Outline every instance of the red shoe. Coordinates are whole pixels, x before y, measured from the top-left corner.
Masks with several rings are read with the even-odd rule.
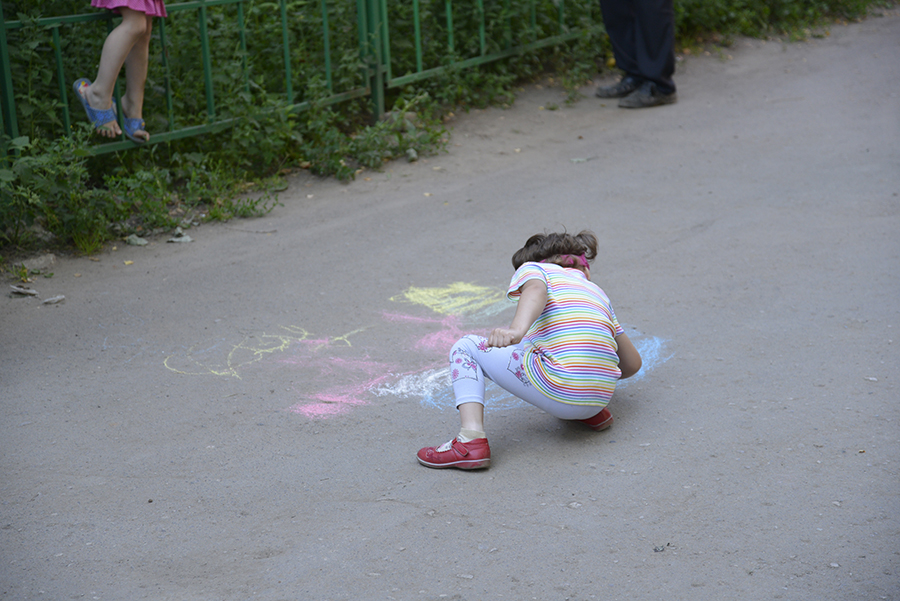
[[[596,431],[604,430],[610,427],[613,422],[613,418],[610,412],[607,408],[605,408],[591,418],[579,421],[586,424]]]
[[[470,442],[462,443],[455,438],[439,447],[426,447],[417,452],[417,460],[426,467],[435,468],[482,469],[490,466],[490,449],[486,438],[479,438]]]

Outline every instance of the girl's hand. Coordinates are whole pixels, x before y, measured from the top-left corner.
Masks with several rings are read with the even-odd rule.
[[[488,345],[492,347],[504,347],[519,343],[532,325],[542,313],[548,301],[548,297],[546,284],[542,280],[532,279],[525,282],[520,288],[520,296],[514,317],[510,328],[497,328],[493,330],[488,340]]]
[[[491,333],[488,340],[488,346],[501,348],[519,343],[524,335],[509,329],[499,328],[495,328]]]

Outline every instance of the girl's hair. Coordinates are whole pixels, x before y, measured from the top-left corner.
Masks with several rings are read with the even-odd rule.
[[[513,268],[517,269],[526,262],[546,262],[553,263],[568,267],[572,265],[572,261],[567,257],[561,260],[560,255],[584,256],[587,261],[593,260],[597,255],[598,242],[596,237],[591,231],[585,230],[576,235],[565,233],[535,234],[528,239],[524,247],[515,252],[512,258]]]

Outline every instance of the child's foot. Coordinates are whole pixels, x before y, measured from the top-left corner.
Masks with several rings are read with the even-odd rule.
[[[73,88],[82,104],[89,119],[97,132],[101,135],[108,138],[114,138],[122,134],[116,119],[115,106],[113,102],[109,108],[103,109],[99,109],[92,106],[90,99],[91,97],[90,92],[91,82],[84,78],[78,80],[74,83]]]
[[[127,98],[123,98],[122,103],[123,123],[122,127],[124,130],[124,135],[137,144],[142,144],[150,140],[150,135],[145,129],[146,125],[141,116],[129,117],[135,113],[130,106],[126,106],[127,102]]]
[[[146,126],[142,118],[128,118],[123,111],[123,127],[126,137],[138,144],[142,144],[150,140],[150,134],[144,129]]]
[[[578,420],[582,423],[586,424],[596,431],[604,430],[610,427],[613,422],[613,418],[610,412],[606,407],[593,417],[583,420]]]
[[[490,449],[486,438],[480,438],[464,443],[455,438],[439,447],[427,447],[420,450],[417,454],[418,461],[426,467],[435,468],[482,469],[490,466]]]

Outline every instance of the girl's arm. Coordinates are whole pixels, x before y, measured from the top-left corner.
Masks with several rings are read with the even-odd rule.
[[[617,354],[619,358],[619,366],[621,373],[621,378],[624,379],[630,377],[638,372],[642,366],[642,360],[639,353],[626,334],[624,333],[616,337],[617,347]]]
[[[527,331],[543,312],[548,300],[546,283],[539,279],[529,279],[519,288],[520,294],[514,318],[509,329],[497,328],[492,331],[487,344],[492,347],[504,347],[519,343]]]

